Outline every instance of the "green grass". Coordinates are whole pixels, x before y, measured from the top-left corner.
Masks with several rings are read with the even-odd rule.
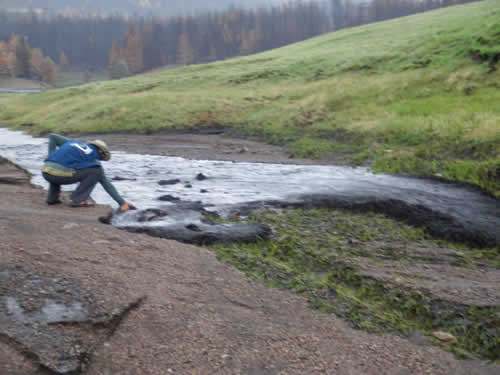
[[[115,81],[100,82],[27,96],[0,96],[0,125],[22,128],[24,124],[32,124],[30,131],[37,134],[53,131],[65,133],[78,132],[110,132],[114,131],[153,132],[158,130],[189,129],[218,125],[231,126],[236,134],[255,137],[267,142],[286,146],[292,156],[337,158],[355,164],[369,164],[377,171],[441,176],[478,185],[500,197],[500,74],[496,60],[500,54],[500,10],[497,0],[488,1],[446,8],[409,17],[344,30],[264,53],[210,64],[192,66]]]
[[[360,273],[356,265],[356,261],[367,262],[374,267],[390,260],[401,263],[400,267],[410,269],[413,264],[448,263],[455,267],[482,269],[487,263],[492,268],[500,268],[500,249],[475,249],[430,238],[422,229],[412,227],[377,214],[357,214],[339,210],[317,209],[303,210],[286,210],[280,214],[267,211],[253,213],[249,220],[273,226],[275,237],[252,244],[221,244],[212,246],[216,252],[218,259],[229,263],[243,271],[251,278],[269,286],[290,289],[307,297],[312,306],[326,313],[334,313],[350,322],[354,327],[372,332],[390,331],[409,336],[415,332],[430,336],[435,330],[443,330],[451,333],[457,337],[459,344],[447,346],[460,357],[469,358],[481,357],[496,361],[500,360],[500,306],[478,307],[443,300],[424,289],[397,286]],[[423,254],[417,249],[434,249]],[[455,255],[446,257],[442,256],[441,252]],[[382,270],[381,275],[388,273]]]

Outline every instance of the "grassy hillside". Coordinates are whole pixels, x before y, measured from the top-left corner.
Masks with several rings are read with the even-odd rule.
[[[497,69],[500,55],[500,0],[489,1],[447,8],[418,15],[341,31],[261,54],[212,64],[192,66],[118,81],[93,83],[79,87],[50,91],[39,95],[21,96],[0,96],[0,125],[23,127],[38,135],[48,131],[67,132],[154,131],[230,124],[240,134],[256,136],[268,142],[286,145],[293,155],[311,157],[337,157],[357,163],[369,162],[376,171],[405,172],[422,175],[436,175],[477,184],[500,197],[500,73]]]

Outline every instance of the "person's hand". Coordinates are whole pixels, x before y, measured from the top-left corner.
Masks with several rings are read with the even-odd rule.
[[[119,208],[120,212],[125,212],[131,210],[136,210],[136,207],[132,204],[128,202],[126,202]]]

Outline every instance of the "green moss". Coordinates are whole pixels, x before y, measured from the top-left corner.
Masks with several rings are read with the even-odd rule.
[[[500,265],[500,249],[471,249],[464,246],[430,238],[423,229],[415,228],[373,213],[357,214],[339,210],[316,209],[306,210],[284,210],[281,214],[265,211],[255,212],[249,220],[270,224],[275,232],[275,238],[251,244],[214,245],[218,259],[228,262],[243,270],[250,277],[272,287],[286,288],[307,296],[312,306],[326,313],[333,313],[349,321],[354,327],[372,332],[392,331],[407,335],[418,332],[428,335],[437,330],[445,330],[455,335],[460,343],[447,346],[459,356],[472,358],[477,356],[499,361],[500,307],[475,307],[444,301],[425,292],[385,283],[363,275],[354,264],[356,259],[375,262],[391,259],[413,263],[443,262],[438,251],[430,252],[427,257],[414,251],[420,248],[446,249],[455,253],[455,258],[449,260],[454,266],[472,268],[484,267],[485,262],[496,268]]]

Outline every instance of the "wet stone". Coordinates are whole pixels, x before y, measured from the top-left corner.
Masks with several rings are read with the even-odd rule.
[[[177,179],[172,179],[168,180],[162,180],[158,181],[158,183],[160,186],[173,185],[177,184],[181,182],[181,180]]]
[[[196,180],[201,181],[206,180],[208,177],[202,173],[198,173],[196,177]]]
[[[172,202],[176,201],[180,201],[180,198],[172,196],[173,195],[163,195],[158,198],[158,200],[163,201]]]
[[[137,181],[137,179],[135,178],[127,178],[119,176],[116,176],[112,178],[112,181]]]

